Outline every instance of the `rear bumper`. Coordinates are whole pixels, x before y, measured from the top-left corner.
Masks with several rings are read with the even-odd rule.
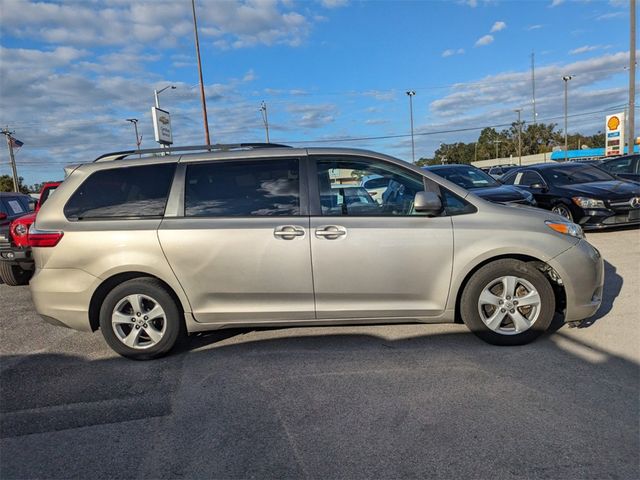
[[[34,260],[31,254],[31,248],[21,248],[9,246],[7,247],[0,246],[0,261],[15,263],[21,263],[19,264],[29,263],[33,264]]]
[[[592,246],[585,240],[581,240],[579,243],[557,257],[548,262],[556,271],[562,280],[566,296],[566,303],[565,322],[582,320],[590,317],[596,313],[602,302],[604,278],[604,261],[599,251]]]
[[[36,310],[46,322],[59,326],[63,326],[82,331],[92,331],[89,319],[88,311],[91,298],[100,281],[98,278],[81,270],[73,269],[37,269],[30,283],[31,294]]]

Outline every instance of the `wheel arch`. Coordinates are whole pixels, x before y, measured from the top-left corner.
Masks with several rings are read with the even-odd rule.
[[[151,278],[159,281],[175,301],[177,306],[184,316],[184,312],[188,311],[176,292],[168,283],[155,275],[139,271],[132,271],[130,272],[123,272],[115,274],[105,279],[95,290],[91,298],[88,311],[91,330],[95,331],[99,329],[99,316],[101,306],[105,298],[112,289],[123,282],[138,278]]]
[[[549,264],[531,255],[519,254],[502,254],[485,259],[481,261],[468,271],[461,282],[456,294],[455,307],[455,323],[463,323],[460,312],[460,305],[462,294],[472,276],[482,267],[495,261],[505,259],[512,259],[535,264],[538,269],[542,271],[549,282],[554,292],[557,312],[565,308],[566,302],[566,294],[562,285],[552,279],[554,274],[559,278],[559,276]]]

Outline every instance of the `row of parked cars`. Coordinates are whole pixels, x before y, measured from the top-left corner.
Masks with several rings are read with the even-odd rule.
[[[37,213],[53,192],[60,184],[60,182],[49,182],[44,184],[40,192],[37,203],[28,195],[12,192],[0,192],[0,282],[13,286],[27,284],[33,274],[34,264],[31,252],[31,246],[29,238],[29,228],[34,223]]]
[[[12,222],[9,245],[0,248],[1,261],[28,271],[32,256],[37,267],[30,283],[35,308],[48,323],[86,331],[100,330],[112,349],[129,358],[148,359],[166,354],[184,333],[229,327],[377,323],[416,321],[425,323],[462,321],[479,337],[498,346],[529,343],[547,329],[556,311],[562,313],[566,322],[578,322],[596,312],[603,298],[603,261],[598,251],[584,239],[580,225],[597,228],[640,223],[640,185],[625,181],[593,166],[570,163],[527,166],[506,173],[500,182],[469,164],[421,168],[382,154],[362,150],[294,148],[272,144],[171,148],[158,157],[156,150],[121,152],[100,157],[92,163],[67,167],[68,176],[53,196],[44,194],[33,215]]]

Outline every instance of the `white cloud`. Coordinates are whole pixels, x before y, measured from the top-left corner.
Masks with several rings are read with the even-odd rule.
[[[551,8],[556,7],[562,4],[566,0],[552,0],[551,4],[550,5]]]
[[[526,30],[531,31],[539,29],[541,29],[545,26],[541,24],[535,24],[527,27]]]
[[[305,105],[296,104],[287,106],[287,111],[293,115],[292,123],[298,127],[310,129],[314,129],[322,127],[334,122],[337,109],[336,105],[330,104],[321,104]]]
[[[461,48],[457,49],[448,49],[442,52],[441,56],[446,58],[451,56],[464,54],[465,50]]]
[[[572,55],[580,54],[589,52],[597,50],[607,49],[612,47],[609,45],[584,45],[584,46],[573,49],[569,51],[569,54]]]
[[[490,31],[491,33],[498,32],[505,29],[507,26],[507,24],[503,21],[496,21],[493,25]]]
[[[618,11],[616,12],[611,12],[603,14],[597,17],[596,16],[596,20],[608,20],[626,17],[628,12],[624,11]]]
[[[41,40],[54,44],[76,45],[85,47],[97,45],[130,45],[136,43],[154,44],[160,48],[173,47],[192,32],[191,9],[187,2],[156,1],[151,3],[94,1],[89,2],[48,3],[31,0],[11,0],[2,3],[3,33],[17,37]],[[281,44],[293,46],[301,45],[307,37],[312,27],[313,16],[306,17],[307,11],[298,4],[299,11],[284,9],[283,4],[272,0],[260,1],[234,1],[215,2],[215,8],[209,8],[209,2],[197,3],[200,31],[203,38],[217,38],[214,44],[222,48],[244,48],[261,44],[270,45]]]
[[[491,35],[484,35],[484,36],[478,39],[475,44],[476,47],[485,46],[490,44],[494,41],[494,37]]]
[[[342,7],[348,4],[348,0],[321,0],[320,2],[324,8],[335,8]]]

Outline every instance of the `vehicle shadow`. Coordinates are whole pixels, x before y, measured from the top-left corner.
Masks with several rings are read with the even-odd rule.
[[[600,319],[607,315],[612,309],[615,301],[622,289],[624,282],[623,278],[617,273],[616,267],[606,260],[604,260],[604,282],[602,304],[596,313],[591,317],[582,321],[577,328],[587,328],[593,325]]]
[[[507,348],[489,346],[454,324],[443,328],[448,333],[428,334],[431,325],[394,326],[392,334],[386,326],[330,328],[314,327],[213,333],[192,338],[192,348],[156,361],[136,362],[117,357],[92,358],[61,354],[36,354],[0,357],[9,366],[0,372],[0,478],[25,478],[432,478],[639,478],[637,453],[640,449],[638,364],[581,341],[577,330],[558,332],[527,346]],[[97,357],[109,355],[106,348]]]

